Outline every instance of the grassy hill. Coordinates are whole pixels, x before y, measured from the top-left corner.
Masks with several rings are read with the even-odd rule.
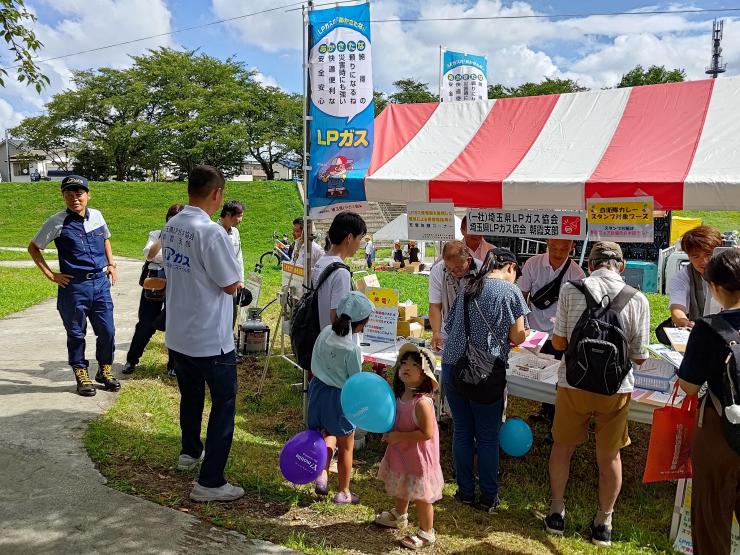
[[[162,228],[166,211],[171,204],[187,202],[186,184],[181,182],[168,183],[154,182],[92,182],[89,206],[101,210],[111,230],[111,242],[114,254],[137,258],[142,257],[142,249],[147,239],[148,231]],[[229,182],[226,187],[225,199],[241,200],[246,206],[242,235],[246,263],[254,265],[254,255],[272,249],[272,231],[290,232],[294,218],[302,214],[302,205],[294,183],[285,181]],[[34,183],[3,183],[0,187],[0,204],[5,208],[0,215],[0,246],[25,246],[48,216],[64,208],[58,183],[52,182]]]

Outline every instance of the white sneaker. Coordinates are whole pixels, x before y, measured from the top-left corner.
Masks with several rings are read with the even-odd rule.
[[[194,458],[186,454],[180,454],[178,460],[177,466],[177,470],[182,471],[188,471],[193,469],[197,467],[203,460],[205,455],[205,451],[203,450],[199,458]]]
[[[246,492],[240,487],[234,486],[227,482],[221,487],[209,488],[196,483],[190,494],[190,499],[197,502],[202,502],[233,501],[243,496]]]

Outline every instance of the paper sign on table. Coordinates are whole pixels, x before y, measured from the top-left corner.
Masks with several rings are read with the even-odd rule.
[[[538,353],[546,342],[549,336],[546,332],[543,332],[534,330],[530,330],[530,332],[523,343],[519,345],[519,347]]]
[[[366,293],[369,300],[373,303],[375,307],[365,328],[363,334],[363,339],[373,342],[395,342],[397,332],[399,291],[388,288],[367,288]]]
[[[690,333],[690,329],[680,328],[666,328],[664,330],[673,347],[677,352],[681,353],[685,352]]]

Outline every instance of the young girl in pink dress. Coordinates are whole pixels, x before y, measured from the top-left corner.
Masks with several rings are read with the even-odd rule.
[[[401,544],[405,547],[415,550],[435,542],[433,503],[441,499],[444,482],[439,460],[439,436],[432,396],[439,386],[434,374],[434,355],[428,350],[407,342],[401,347],[394,369],[393,387],[397,404],[396,422],[393,431],[383,434],[383,439],[388,445],[377,476],[385,483],[386,492],[394,498],[395,506],[391,511],[383,511],[374,521],[383,526],[402,529],[408,525],[408,506],[412,500],[415,504],[420,525],[417,533],[404,537]]]

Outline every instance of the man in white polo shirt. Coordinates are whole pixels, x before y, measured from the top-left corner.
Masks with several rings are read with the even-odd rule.
[[[177,467],[181,471],[194,468],[202,461],[199,478],[190,495],[191,500],[201,502],[234,500],[244,495],[244,490],[227,482],[224,473],[233,437],[237,384],[235,351],[232,329],[232,295],[242,286],[240,269],[230,240],[225,229],[210,219],[223,202],[225,181],[220,171],[210,166],[195,166],[188,177],[189,202],[181,212],[168,221],[161,234],[161,245],[167,279],[166,298],[166,344],[171,353],[181,394],[180,419],[182,446]],[[207,432],[205,451],[200,436],[206,383],[210,391],[212,403]]]
[[[541,349],[541,353],[553,355],[560,361],[563,353],[553,349],[551,340],[557,307],[557,302],[561,285],[573,280],[579,280],[584,278],[585,274],[578,264],[570,258],[573,247],[573,241],[560,239],[548,239],[547,244],[547,252],[530,257],[524,265],[518,284],[531,310],[528,316],[528,321],[532,329],[549,333],[548,339]],[[554,414],[554,405],[543,403],[538,413],[532,416],[537,420],[544,420],[552,422]]]

